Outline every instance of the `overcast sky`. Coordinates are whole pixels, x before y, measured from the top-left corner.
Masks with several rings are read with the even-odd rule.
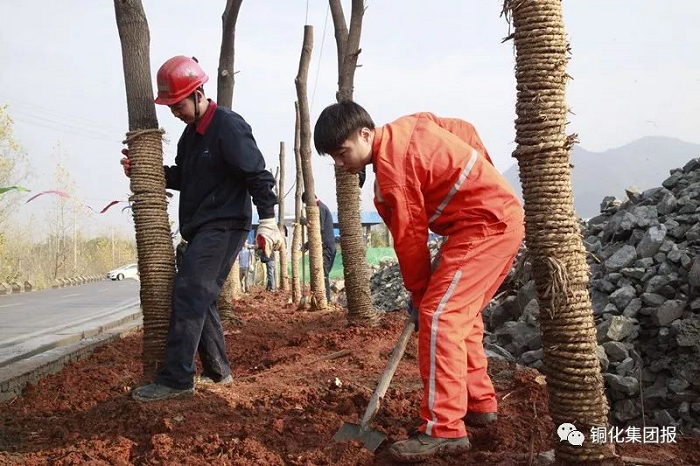
[[[36,192],[54,188],[55,148],[60,142],[63,163],[69,168],[77,191],[76,196],[97,210],[112,200],[127,200],[129,185],[119,166],[121,143],[128,125],[120,45],[112,1],[0,0],[0,13],[4,19],[0,34],[0,105],[7,104],[15,123],[15,135],[27,152],[36,176],[25,184]],[[514,56],[512,42],[501,43],[509,28],[500,13],[502,1],[466,0],[366,0],[360,58],[355,83],[355,99],[369,110],[378,125],[419,110],[467,120],[475,125],[501,172],[513,164],[515,103]],[[564,0],[564,19],[574,55],[568,69],[574,80],[569,84],[570,132],[577,132],[584,149],[601,152],[648,135],[662,135],[700,144],[700,40],[695,32],[700,18],[699,1],[602,0]],[[326,0],[244,0],[237,22],[234,107],[249,123],[272,172],[278,164],[279,141],[287,142],[287,187],[292,185],[295,84],[305,22],[314,26],[315,41],[309,77],[312,126],[323,107],[333,102],[338,80],[333,26]],[[211,79],[204,91],[214,100],[224,0],[195,2],[180,0],[143,0],[151,35],[151,67],[153,75],[163,61],[177,54],[196,56]],[[313,160],[318,196],[336,211],[332,161],[315,155]],[[116,208],[82,222],[95,234],[114,226],[125,232],[133,231],[130,215]],[[165,146],[165,163],[174,162],[175,146],[184,126],[164,107],[158,107],[159,124],[166,129],[171,144]],[[24,214],[41,218],[54,203],[47,195],[21,207]],[[363,191],[363,209],[373,211],[370,182]],[[342,2],[349,22],[350,1]],[[177,220],[174,205],[170,217]]]

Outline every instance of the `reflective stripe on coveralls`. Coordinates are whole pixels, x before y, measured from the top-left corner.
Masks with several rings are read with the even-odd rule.
[[[433,215],[428,221],[429,224],[432,224],[442,213],[443,209],[447,206],[450,201],[460,188],[469,175],[469,174],[477,159],[478,154],[476,150],[472,149],[472,153],[470,158],[466,166],[460,175],[457,181],[453,186],[448,194],[445,198],[440,204]]]
[[[432,431],[433,426],[437,420],[434,410],[435,396],[436,351],[437,336],[438,328],[438,321],[440,316],[444,310],[447,302],[454,291],[461,277],[461,271],[457,271],[447,291],[441,300],[440,304],[432,319],[430,346],[430,374],[428,406],[432,415],[432,420],[427,422],[426,434],[430,435]]]
[[[453,235],[442,245],[440,263],[432,275],[419,312],[419,359],[420,371],[424,386],[424,394],[421,406],[421,416],[425,423],[421,428],[426,434],[436,437],[454,438],[466,435],[466,430],[462,419],[468,411],[483,412],[497,412],[497,405],[494,388],[487,373],[487,360],[483,347],[483,318],[481,312],[492,298],[510,270],[524,233],[524,228],[520,224],[504,234],[475,239],[465,236]]]

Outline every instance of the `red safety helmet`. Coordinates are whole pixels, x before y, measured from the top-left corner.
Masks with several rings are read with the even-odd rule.
[[[156,104],[167,105],[172,105],[182,100],[190,95],[198,88],[208,81],[209,79],[195,59],[183,56],[175,56],[164,63],[159,69],[157,73],[157,79],[158,95],[155,101]]]

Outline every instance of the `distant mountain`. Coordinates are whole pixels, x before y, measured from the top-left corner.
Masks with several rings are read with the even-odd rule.
[[[574,166],[572,178],[575,208],[579,217],[588,218],[600,214],[600,203],[605,196],[614,196],[626,200],[625,189],[631,186],[636,186],[642,190],[657,187],[668,177],[671,169],[683,167],[690,159],[700,157],[700,144],[689,143],[677,139],[664,137],[646,137],[617,148],[611,149],[601,153],[591,152],[577,146],[573,148],[571,162]],[[517,163],[503,173],[522,199]]]

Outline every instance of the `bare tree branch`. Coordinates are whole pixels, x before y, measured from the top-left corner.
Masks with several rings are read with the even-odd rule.
[[[232,108],[234,87],[235,83],[234,72],[235,44],[235,30],[237,19],[242,2],[242,0],[227,0],[226,8],[222,16],[222,37],[218,72],[217,87],[217,105],[228,108]]]

